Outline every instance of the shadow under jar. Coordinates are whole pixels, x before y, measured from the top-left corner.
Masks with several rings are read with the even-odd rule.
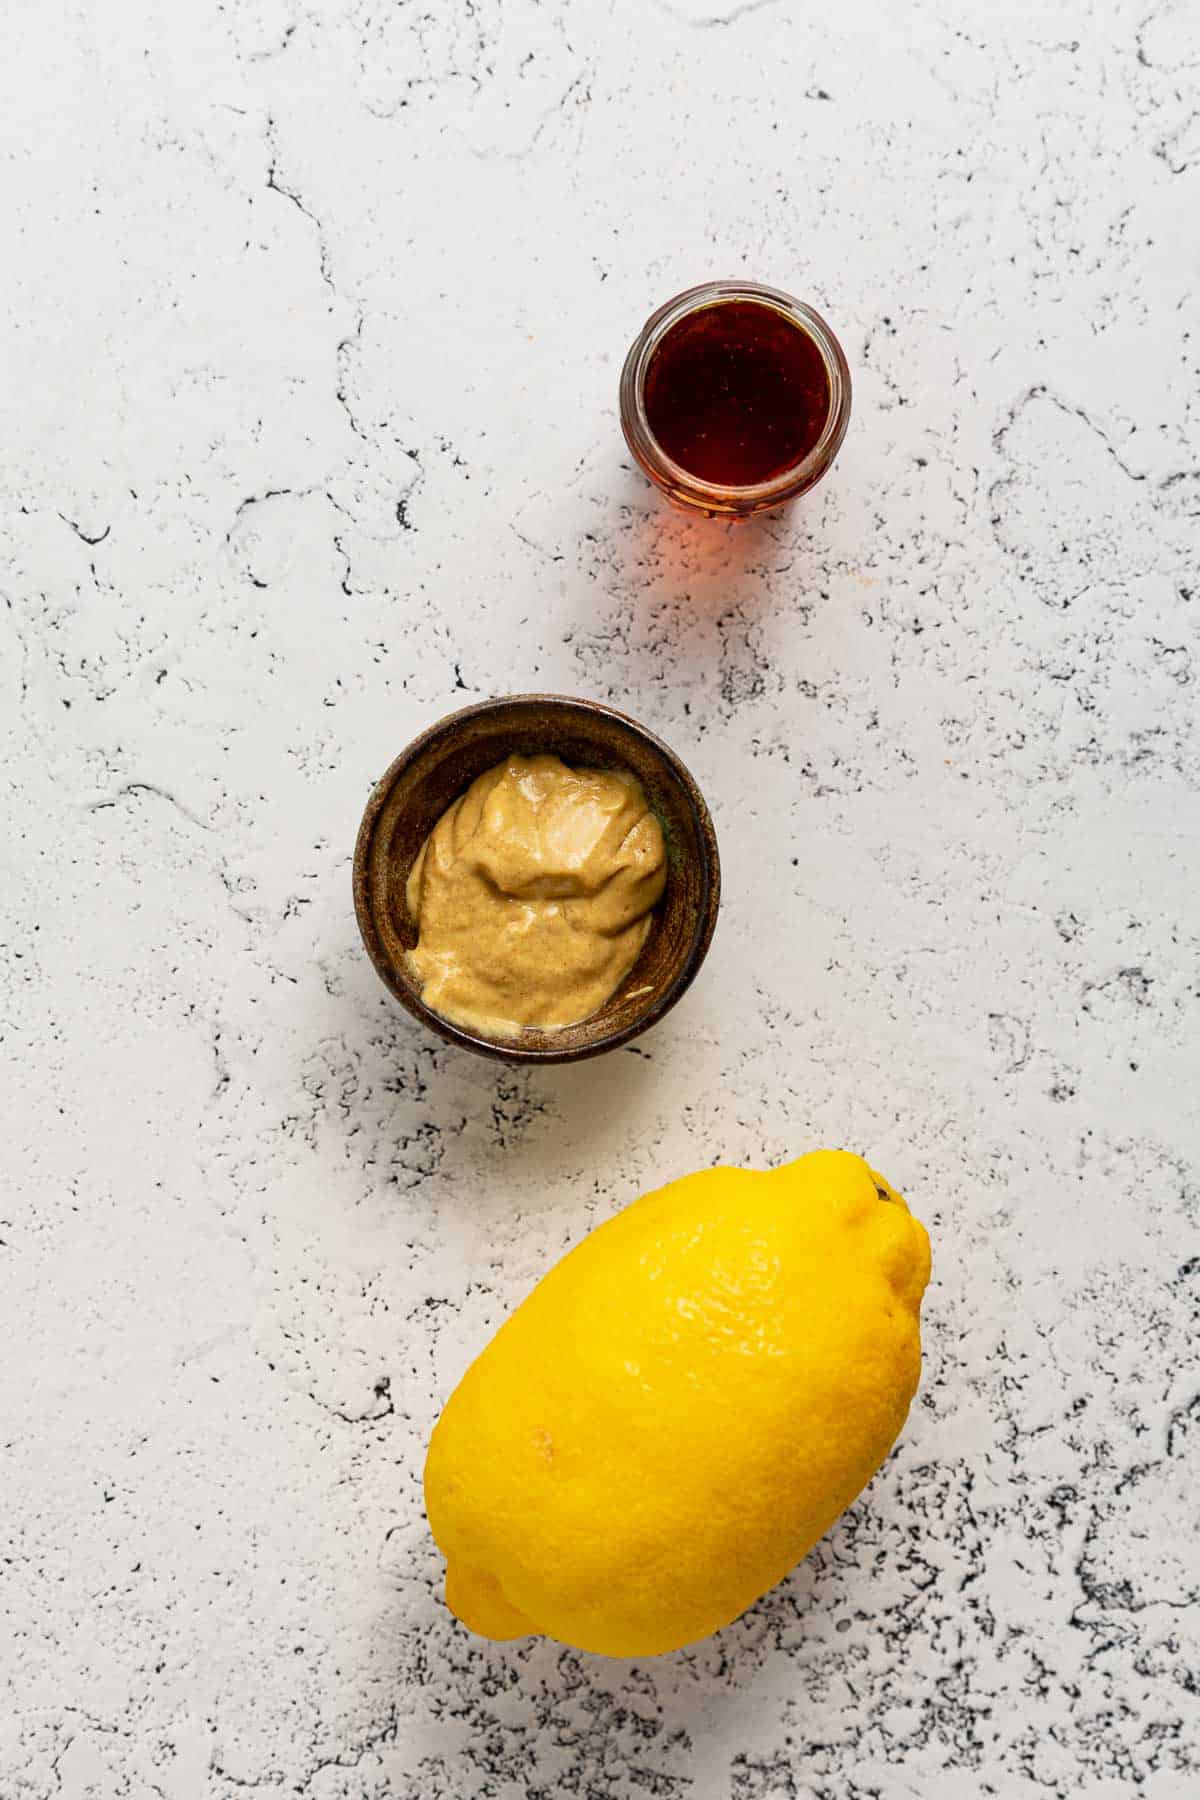
[[[824,476],[844,439],[850,415],[852,383],[844,353],[830,328],[815,310],[783,292],[761,284],[730,280],[706,283],[683,292],[654,312],[627,354],[620,381],[620,418],[629,447],[642,470],[675,504],[713,516],[746,517],[800,496]]]

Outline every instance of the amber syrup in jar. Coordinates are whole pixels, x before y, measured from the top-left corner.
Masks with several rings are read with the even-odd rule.
[[[675,502],[713,514],[746,515],[795,497],[820,480],[840,447],[849,417],[850,379],[844,356],[827,324],[811,308],[776,290],[749,283],[720,282],[687,291],[656,312],[631,348],[621,379],[621,417],[628,443],[644,472]]]

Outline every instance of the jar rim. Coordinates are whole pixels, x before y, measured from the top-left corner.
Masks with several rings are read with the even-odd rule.
[[[815,309],[782,289],[739,278],[707,281],[682,291],[661,305],[646,322],[627,353],[620,380],[621,417],[629,444],[644,472],[657,479],[646,463],[648,459],[671,485],[702,504],[710,501],[714,512],[763,507],[788,498],[814,484],[835,457],[847,430],[851,403],[851,376],[845,355],[829,324]],[[820,437],[802,459],[766,481],[749,484],[714,483],[697,475],[671,458],[651,429],[645,407],[645,378],[650,362],[666,335],[691,313],[738,300],[761,304],[785,316],[792,325],[803,331],[820,354],[829,384],[829,409]]]

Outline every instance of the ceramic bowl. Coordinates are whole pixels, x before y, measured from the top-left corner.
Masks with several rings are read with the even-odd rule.
[[[627,1043],[662,1018],[687,990],[706,955],[716,922],[720,889],[719,852],[708,808],[692,776],[671,750],[642,725],[606,705],[583,699],[531,693],[491,700],[446,716],[412,742],[393,762],[370,796],[359,831],[353,865],[354,906],[365,946],[383,982],[414,1017],[452,1043],[482,1055],[511,1062],[556,1063],[588,1058]],[[418,937],[405,900],[406,881],[413,862],[431,828],[476,777],[511,754],[557,753],[568,766],[623,767],[635,773],[663,829],[668,863],[667,882],[644,947],[629,974],[601,1009],[582,1022],[550,1032],[527,1029],[514,1039],[491,1038],[453,1023],[426,1006],[406,956]]]

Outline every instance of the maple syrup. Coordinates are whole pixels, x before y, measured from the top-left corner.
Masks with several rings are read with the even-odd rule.
[[[830,385],[823,357],[808,334],[771,306],[756,300],[718,302],[686,315],[665,334],[648,362],[644,383],[644,406],[650,430],[669,457],[692,475],[724,488],[762,484],[796,466],[817,444],[829,413]]]
[[[817,313],[784,293],[752,283],[718,282],[689,290],[655,312],[631,349],[621,379],[621,417],[628,443],[644,472],[676,502],[714,514],[749,514],[805,492],[825,473],[844,437],[850,409],[850,374],[837,339]]]

